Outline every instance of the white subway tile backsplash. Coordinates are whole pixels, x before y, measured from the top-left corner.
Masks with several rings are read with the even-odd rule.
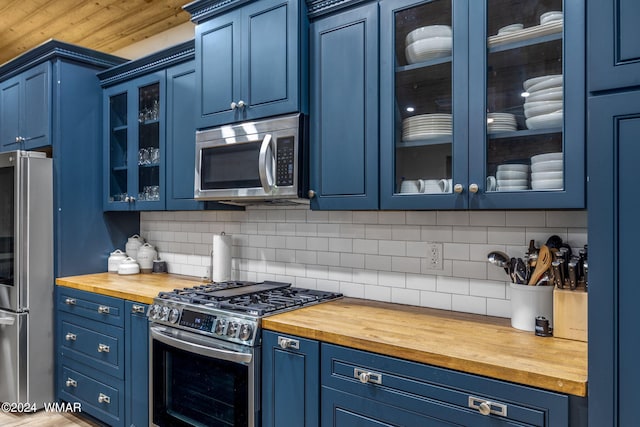
[[[551,234],[557,234],[577,251],[588,241],[586,211],[312,211],[305,207],[280,207],[260,206],[241,211],[141,212],[140,234],[156,247],[160,257],[166,261],[170,272],[198,277],[209,275],[212,235],[224,232],[233,236],[233,278],[245,280],[287,280],[297,286],[344,293],[348,296],[505,317],[510,317],[508,278],[503,269],[488,264],[486,257],[491,250],[499,250],[516,257],[523,257],[530,239],[534,239],[539,247]],[[442,268],[432,269],[429,246],[431,242],[442,244]]]

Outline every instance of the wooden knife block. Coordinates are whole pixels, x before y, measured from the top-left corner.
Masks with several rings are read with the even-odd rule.
[[[562,338],[587,342],[588,340],[588,293],[581,290],[573,290],[575,291],[555,288],[553,294],[553,337]]]

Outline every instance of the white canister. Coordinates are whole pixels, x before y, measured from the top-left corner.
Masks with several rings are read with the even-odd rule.
[[[139,265],[142,273],[151,273],[153,268],[153,262],[157,257],[157,252],[152,245],[148,243],[144,243],[139,249],[137,253],[137,260]]]
[[[118,267],[118,274],[122,275],[126,275],[137,274],[140,272],[139,264],[133,259],[127,256],[120,264]]]
[[[112,272],[117,273],[118,271],[118,267],[122,261],[126,258],[126,254],[122,251],[118,249],[111,253],[108,259],[108,272]]]
[[[143,245],[144,241],[145,243],[144,238],[136,234],[130,237],[129,237],[127,242],[125,246],[125,249],[127,256],[137,260],[137,255],[139,248]]]

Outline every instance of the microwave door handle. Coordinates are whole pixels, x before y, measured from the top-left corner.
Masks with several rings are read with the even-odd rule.
[[[273,143],[272,134],[266,134],[262,142],[259,155],[259,175],[260,179],[263,189],[267,194],[271,193],[275,186],[273,183],[273,177],[268,175],[267,166],[267,162],[274,162],[273,155],[267,156],[268,149]],[[270,172],[273,173],[273,165]],[[271,152],[275,151],[273,148]]]
[[[7,325],[11,326],[12,325],[15,323],[15,318],[11,317],[0,317],[0,325]]]

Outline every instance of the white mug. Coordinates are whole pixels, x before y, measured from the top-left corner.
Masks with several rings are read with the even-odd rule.
[[[446,193],[452,192],[452,179],[442,179],[438,181],[438,184],[441,190],[441,192]]]
[[[416,180],[403,180],[400,189],[400,193],[422,193],[424,190],[424,181],[420,179]]]
[[[494,191],[496,190],[497,182],[495,177],[493,176],[488,176],[486,180],[486,191]]]

